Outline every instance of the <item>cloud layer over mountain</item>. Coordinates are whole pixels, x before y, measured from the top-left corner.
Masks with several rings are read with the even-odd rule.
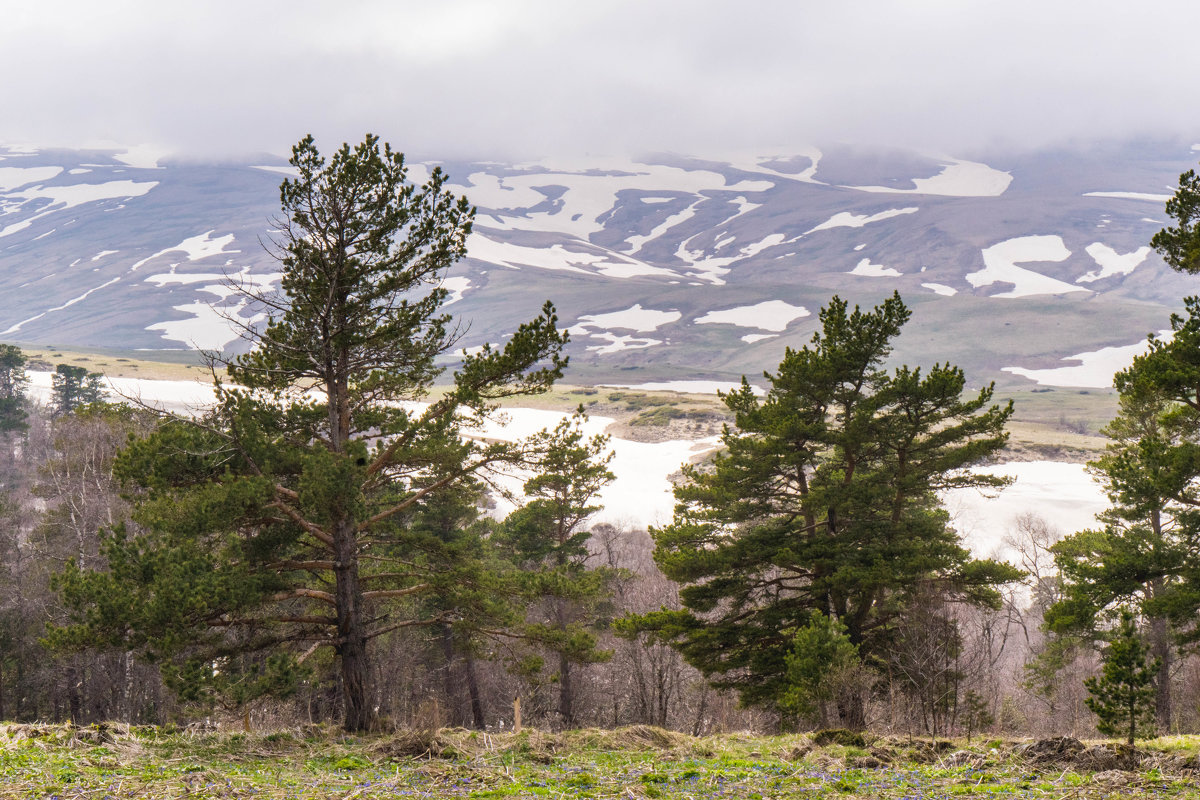
[[[1113,1],[869,0],[854,3],[762,2],[733,6],[714,0],[620,0],[592,5],[541,0],[423,2],[387,0],[256,2],[156,3],[149,0],[50,0],[6,7],[0,47],[21,72],[0,83],[0,141],[35,141],[42,145],[148,144],[195,154],[282,152],[308,130],[324,141],[358,140],[367,129],[426,157],[543,157],[548,154],[675,152],[794,151],[806,141],[852,141],[965,151],[983,145],[1031,146],[1063,141],[1143,135],[1192,137],[1200,133],[1200,104],[1179,101],[1193,96],[1200,50],[1189,45],[1188,32],[1200,29],[1200,5],[1182,0]]]

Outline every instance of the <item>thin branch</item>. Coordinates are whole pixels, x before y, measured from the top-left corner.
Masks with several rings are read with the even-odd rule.
[[[269,504],[268,507],[276,508],[283,512],[286,516],[320,541],[332,549],[334,546],[334,541],[331,535],[326,532],[314,523],[309,521],[284,502],[280,500]]]
[[[307,571],[326,570],[333,570],[335,561],[330,560],[312,560],[308,561],[285,561],[275,562],[267,565],[269,569],[284,570],[303,570]]]
[[[448,617],[444,614],[441,614],[426,620],[411,620],[394,623],[390,625],[373,632],[368,633],[365,638],[369,640],[379,636],[402,628],[438,624],[447,621]]]
[[[272,600],[279,601],[290,599],[305,598],[319,600],[336,608],[337,604],[335,597],[331,593],[313,589],[303,588],[295,588],[287,591],[280,592],[272,596]]]
[[[380,590],[367,591],[363,593],[363,599],[373,599],[402,597],[420,593],[428,590],[432,588],[432,584],[426,583],[422,583],[403,589]]]

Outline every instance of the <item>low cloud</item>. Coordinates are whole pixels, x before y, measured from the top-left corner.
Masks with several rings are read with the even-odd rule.
[[[527,157],[672,151],[701,154],[795,149],[807,142],[842,141],[954,150],[1144,136],[1200,137],[1200,104],[1191,102],[1200,56],[1180,33],[1200,28],[1200,5],[1181,2],[961,2],[749,3],[737,7],[707,0],[578,4],[539,0],[448,2],[252,3],[50,2],[7,10],[0,41],[11,75],[0,86],[0,140],[48,145],[155,144],[198,155],[285,152],[306,131],[326,142],[357,140],[368,130],[421,157]]]

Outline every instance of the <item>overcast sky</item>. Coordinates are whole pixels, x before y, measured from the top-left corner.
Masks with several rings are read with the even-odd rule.
[[[991,145],[1026,146],[1149,135],[1200,140],[1200,4],[1194,0],[819,0],[612,0],[402,0],[315,2],[304,0],[169,0],[1,0],[0,47],[6,65],[0,84],[0,141],[43,145],[148,144],[201,155],[282,152],[308,131],[324,146],[376,132],[400,149],[428,158],[633,154],[664,150],[695,155],[785,152],[810,142],[861,142],[960,152]]]

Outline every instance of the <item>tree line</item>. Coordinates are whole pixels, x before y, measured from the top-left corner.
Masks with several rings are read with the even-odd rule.
[[[164,721],[215,712],[289,720],[336,720],[353,732],[385,724],[513,725],[519,698],[526,722],[554,726],[647,722],[701,733],[726,727],[871,726],[942,735],[996,726],[1061,728],[1064,703],[1099,715],[1070,722],[1128,736],[1197,725],[1194,712],[1178,714],[1172,688],[1200,694],[1192,651],[1200,602],[1197,526],[1200,300],[1116,380],[1122,410],[1105,431],[1113,444],[1093,466],[1113,501],[1099,528],[1062,538],[1028,517],[1012,532],[1021,567],[969,554],[937,494],[954,487],[1002,488],[1003,481],[968,469],[1001,454],[1013,404],[994,402],[992,386],[970,394],[963,371],[949,364],[887,368],[893,342],[911,315],[898,294],[865,311],[834,296],[808,346],[788,350],[760,399],[746,383],[723,397],[731,418],[713,459],[684,467],[673,522],[645,533],[589,523],[610,473],[606,437],[583,434],[582,412],[522,442],[495,442],[471,436],[506,401],[548,391],[567,367],[566,340],[550,303],[498,346],[460,352],[461,325],[446,312],[445,272],[465,251],[475,212],[436,168],[424,186],[409,184],[403,156],[371,136],[326,158],[308,136],[292,150],[297,176],[281,184],[280,290],[250,296],[269,322],[243,331],[255,347],[240,357],[211,356],[218,401],[201,416],[179,417],[98,401],[98,377],[74,368],[56,378],[53,410],[28,401],[20,349],[0,351],[0,415],[7,465],[3,478],[4,574],[9,589],[0,629],[0,717]],[[1195,270],[1194,188],[1185,177],[1169,211],[1181,224],[1153,242],[1176,268]],[[503,520],[487,512],[497,494],[518,501]]]

